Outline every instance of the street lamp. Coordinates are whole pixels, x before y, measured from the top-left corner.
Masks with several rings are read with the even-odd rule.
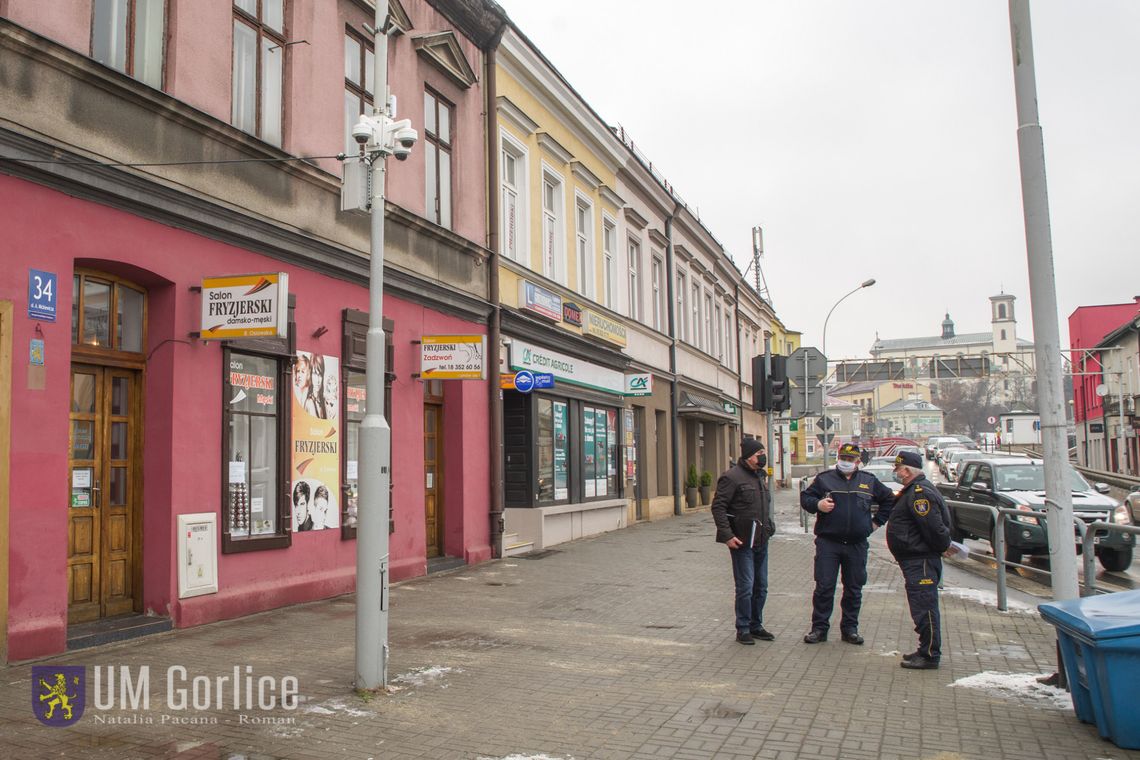
[[[842,296],[830,309],[825,319],[822,337],[822,350],[826,362],[827,354],[826,338],[828,322],[836,307],[847,298],[862,289],[872,286],[877,282],[873,277],[862,282],[859,286]],[[826,366],[822,386],[821,410],[826,418],[826,402],[829,371]],[[824,430],[825,442],[823,456],[823,463],[825,470],[828,465],[828,456],[830,440],[827,436],[826,426]]]

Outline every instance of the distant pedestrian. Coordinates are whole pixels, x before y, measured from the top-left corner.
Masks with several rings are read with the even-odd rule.
[[[917,453],[905,451],[896,456],[894,466],[896,480],[904,485],[890,515],[887,530],[887,544],[903,572],[907,599],[915,629],[919,637],[919,648],[914,652],[904,656],[900,666],[909,669],[935,669],[939,667],[941,652],[940,618],[938,592],[942,574],[942,555],[951,545],[949,512],[939,492],[924,476],[921,457]]]
[[[730,552],[735,588],[735,612],[736,642],[753,646],[756,638],[770,642],[776,637],[763,627],[763,610],[767,593],[768,542],[775,528],[766,468],[767,460],[763,444],[756,438],[745,438],[742,442],[740,459],[719,477],[711,508],[716,527],[716,541],[726,544]]]
[[[857,444],[849,443],[840,447],[836,467],[820,473],[800,496],[801,509],[817,516],[814,530],[816,550],[814,568],[815,584],[811,628],[803,639],[805,643],[814,644],[826,641],[833,609],[837,581],[841,574],[843,586],[840,628],[842,641],[860,646],[865,642],[858,630],[862,588],[867,579],[868,538],[874,530],[886,523],[894,501],[893,492],[873,475],[858,469],[861,453]]]

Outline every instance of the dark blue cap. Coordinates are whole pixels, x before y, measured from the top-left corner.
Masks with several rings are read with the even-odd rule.
[[[918,453],[911,451],[903,451],[898,454],[894,461],[895,465],[905,465],[919,469],[923,468],[923,462]]]

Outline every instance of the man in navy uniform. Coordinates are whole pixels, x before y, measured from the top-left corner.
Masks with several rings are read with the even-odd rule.
[[[775,531],[770,495],[767,483],[766,456],[763,445],[756,438],[745,438],[742,442],[741,456],[737,464],[725,471],[718,480],[711,508],[716,528],[716,540],[726,545],[730,552],[735,586],[735,607],[736,641],[745,645],[753,645],[756,638],[770,642],[776,637],[763,627],[763,610],[767,593],[768,540]]]
[[[873,475],[859,470],[860,451],[857,444],[847,443],[840,447],[836,468],[820,473],[800,495],[801,509],[816,515],[815,534],[816,551],[814,569],[815,585],[811,629],[804,637],[804,643],[814,644],[826,641],[833,609],[837,578],[841,573],[843,585],[840,628],[842,641],[861,646],[865,641],[858,631],[862,587],[867,579],[868,536],[886,522],[894,501],[894,493]]]
[[[925,478],[922,468],[922,460],[917,453],[906,451],[896,457],[894,465],[896,479],[904,486],[890,514],[887,530],[887,544],[903,572],[908,603],[919,641],[918,650],[904,657],[900,666],[909,669],[937,669],[940,663],[941,645],[938,587],[942,573],[942,555],[951,545],[949,511],[937,489]]]

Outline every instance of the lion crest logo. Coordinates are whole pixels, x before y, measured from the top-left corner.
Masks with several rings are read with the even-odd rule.
[[[85,706],[85,666],[32,666],[32,708],[37,719],[45,725],[52,727],[64,727],[72,725],[82,717]]]

